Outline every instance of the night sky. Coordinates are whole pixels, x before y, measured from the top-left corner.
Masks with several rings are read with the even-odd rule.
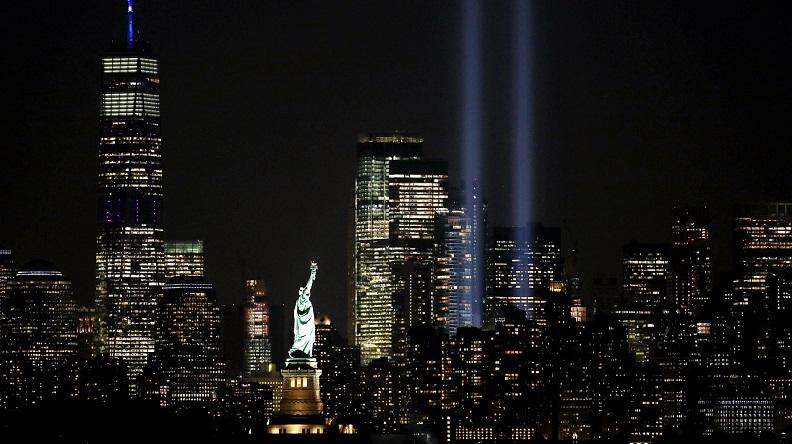
[[[167,239],[205,239],[209,279],[216,284],[221,303],[240,301],[243,280],[250,272],[267,280],[274,300],[291,304],[307,275],[309,258],[321,265],[314,293],[315,307],[345,325],[348,230],[353,189],[356,134],[397,129],[423,134],[427,157],[449,159],[453,182],[459,181],[459,4],[448,2],[380,2],[136,1],[137,25],[161,58],[163,147],[166,182],[165,221]],[[618,274],[621,246],[631,239],[656,243],[670,240],[670,210],[674,204],[709,205],[714,217],[715,270],[730,269],[730,209],[735,202],[792,199],[789,68],[792,40],[787,14],[763,3],[723,4],[546,1],[535,3],[535,151],[534,214],[545,224],[565,227],[565,240],[577,240],[587,290],[591,276]],[[21,263],[37,257],[52,260],[74,281],[79,302],[88,303],[93,297],[98,137],[99,58],[111,41],[123,36],[125,2],[107,0],[75,2],[5,2],[0,8],[4,66],[2,137],[0,154],[0,243],[12,249]],[[511,7],[509,2],[483,2],[483,89],[485,189],[494,223],[508,223],[512,193],[509,189]]]

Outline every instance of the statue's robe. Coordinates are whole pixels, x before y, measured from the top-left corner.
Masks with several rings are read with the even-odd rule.
[[[289,352],[289,357],[311,357],[315,338],[314,311],[310,299],[310,293],[306,292],[300,296],[295,304],[294,313],[294,342]]]

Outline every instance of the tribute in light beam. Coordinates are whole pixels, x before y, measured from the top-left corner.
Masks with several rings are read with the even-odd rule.
[[[530,0],[515,0],[514,5],[512,31],[513,38],[512,47],[513,68],[512,79],[512,156],[513,212],[512,222],[514,226],[523,226],[533,221],[533,210],[532,203],[534,197],[532,191],[533,180],[534,120],[532,104],[533,100],[533,75],[532,71],[533,55],[531,46],[532,36],[532,23],[531,4]]]
[[[481,302],[483,295],[483,276],[481,264],[481,253],[484,241],[483,228],[476,213],[481,207],[480,197],[474,190],[481,181],[481,54],[481,19],[480,2],[476,0],[464,0],[462,4],[461,37],[461,105],[460,114],[462,157],[462,172],[464,189],[464,203],[472,229],[471,233],[472,241],[468,246],[472,261],[471,268],[472,280],[470,296],[471,315],[474,326],[481,326]]]

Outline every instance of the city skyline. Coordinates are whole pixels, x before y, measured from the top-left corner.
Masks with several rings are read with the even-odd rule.
[[[209,256],[207,267],[222,303],[243,302],[245,270],[268,281],[273,299],[284,302],[294,295],[290,285],[309,255],[323,262],[327,301],[341,299],[346,291],[347,212],[351,201],[356,135],[398,129],[423,135],[428,157],[448,159],[453,186],[459,177],[457,122],[458,8],[452,4],[390,7],[371,5],[240,5],[240,12],[198,1],[189,10],[141,1],[137,8],[143,34],[165,58],[163,92],[165,152],[166,226],[173,238],[204,239]],[[668,240],[671,205],[707,204],[712,208],[714,270],[728,270],[731,203],[783,199],[790,180],[780,171],[790,136],[775,129],[788,107],[775,55],[788,49],[787,31],[768,9],[681,7],[653,5],[580,5],[573,11],[541,1],[535,6],[537,78],[536,219],[547,226],[567,226],[580,247],[585,289],[594,275],[618,275],[620,246],[633,238],[646,243]],[[2,206],[16,209],[0,226],[16,238],[3,241],[23,260],[44,257],[59,265],[74,281],[78,302],[92,301],[94,253],[88,241],[95,233],[86,218],[94,214],[97,89],[97,58],[126,28],[115,2],[102,2],[78,10],[59,3],[43,10],[15,4],[8,41],[25,41],[37,48],[35,60],[25,46],[10,48],[17,61],[10,105],[19,111],[8,122],[12,136],[6,154],[17,161],[1,163],[6,182]],[[495,218],[508,219],[508,199],[501,198],[509,179],[497,174],[508,162],[508,80],[509,4],[493,4],[483,9],[485,58],[490,62],[483,73],[485,100],[486,194]],[[297,225],[289,220],[309,206],[334,217],[307,219]],[[729,176],[745,178],[750,164],[763,172],[760,180],[728,180]],[[298,174],[285,174],[293,163],[303,166]],[[345,311],[328,313],[343,325]],[[83,25],[78,31],[64,29],[77,21]],[[371,17],[371,22],[352,20],[359,14]],[[230,190],[240,198],[225,199]],[[248,54],[262,54],[255,62]]]
[[[199,1],[189,10],[129,0],[87,12],[67,11],[62,21],[102,14],[103,19],[57,41],[21,40],[21,55],[11,98],[9,162],[1,162],[6,216],[0,219],[0,433],[17,436],[49,409],[85,411],[87,416],[35,432],[58,440],[104,436],[131,411],[159,420],[176,419],[167,432],[219,440],[315,434],[312,439],[364,442],[382,434],[398,442],[520,442],[534,438],[650,443],[695,436],[704,439],[784,440],[792,426],[792,180],[785,175],[790,137],[783,130],[790,111],[784,73],[775,62],[792,44],[769,9],[609,5],[559,9],[557,2],[461,0],[450,4],[247,4],[225,8]],[[86,429],[98,407],[117,412],[117,420]],[[86,213],[86,179],[92,178],[92,212]],[[19,23],[32,12],[18,6]],[[91,147],[91,168],[81,156]],[[111,42],[94,54],[95,41]],[[91,250],[91,273],[82,261]]]

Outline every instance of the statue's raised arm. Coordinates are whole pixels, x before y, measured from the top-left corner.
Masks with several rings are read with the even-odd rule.
[[[311,260],[310,267],[310,273],[308,281],[306,284],[305,289],[307,296],[310,297],[310,292],[314,281],[316,277],[316,273],[318,269],[318,266],[316,262],[312,261]]]

